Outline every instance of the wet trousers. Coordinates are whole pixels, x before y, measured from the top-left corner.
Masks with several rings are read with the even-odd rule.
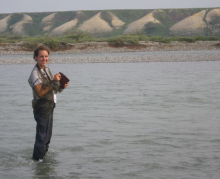
[[[53,110],[52,112],[49,116],[45,117],[42,117],[40,114],[36,113],[34,115],[35,120],[37,124],[36,127],[36,134],[34,148],[33,155],[33,159],[36,160],[43,159],[47,151],[48,151],[49,145],[51,138],[52,134],[53,120]]]

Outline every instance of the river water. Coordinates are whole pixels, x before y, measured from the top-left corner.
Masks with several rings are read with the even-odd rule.
[[[34,142],[36,124],[33,117],[31,106],[32,93],[27,81],[34,64],[18,65],[0,65],[1,76],[0,85],[0,123],[0,178],[32,178],[36,179],[61,178],[72,178],[135,179],[193,179],[219,179],[220,175],[220,117],[220,61],[214,62],[203,62],[185,62],[129,63],[48,64],[53,73],[62,72],[70,78],[70,85],[58,97],[57,107],[55,108],[53,134],[49,151],[44,161],[40,163],[31,160]]]

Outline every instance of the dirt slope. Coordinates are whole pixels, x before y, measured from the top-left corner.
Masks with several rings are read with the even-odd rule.
[[[10,27],[12,34],[25,35],[26,33],[24,29],[25,24],[30,23],[34,22],[33,21],[31,17],[25,14],[23,14],[23,16],[22,20],[10,26]]]
[[[101,12],[97,14],[88,20],[84,21],[83,24],[82,23],[78,29],[80,30],[94,34],[95,33],[107,33],[112,31],[113,29],[106,21],[101,18]]]
[[[52,21],[54,20],[55,16],[57,13],[53,13],[47,16],[42,19],[41,24],[43,26],[42,31],[45,31],[43,32],[48,31],[51,29],[52,25]]]
[[[8,26],[8,21],[10,20],[11,16],[12,15],[8,15],[8,16],[0,20],[0,32],[5,32],[7,30]]]
[[[127,27],[124,31],[124,32],[122,33],[127,34],[142,32],[144,28],[144,27],[148,22],[159,23],[161,22],[159,21],[153,17],[153,15],[155,11],[154,11],[150,13],[138,20],[133,22],[127,26]]]
[[[64,24],[52,30],[52,34],[55,35],[59,35],[64,33],[70,30],[74,27],[75,27],[78,21],[79,20],[75,19],[73,20],[72,20],[68,22],[67,22]]]
[[[220,35],[220,8],[216,9],[214,9],[208,12],[206,16],[206,20],[208,25],[208,27],[210,31],[211,35]]]
[[[204,35],[204,28],[206,27],[206,23],[203,20],[204,17],[206,13],[206,10],[204,10],[202,11],[184,19],[181,21],[173,25],[169,30],[172,35],[188,36],[197,35]]]
[[[124,22],[117,17],[117,16],[110,12],[108,12],[112,19],[111,22],[112,26],[116,29],[119,29],[126,23]]]

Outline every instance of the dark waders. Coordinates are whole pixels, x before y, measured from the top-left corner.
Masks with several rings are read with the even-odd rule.
[[[43,159],[45,155],[48,150],[50,141],[51,140],[53,123],[53,109],[50,114],[45,117],[39,113],[34,113],[34,117],[36,121],[37,124],[36,129],[36,135],[34,148],[33,155],[33,159],[36,160]]]

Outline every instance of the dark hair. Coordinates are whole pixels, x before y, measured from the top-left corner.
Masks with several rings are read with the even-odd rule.
[[[37,57],[39,53],[39,51],[44,50],[48,52],[48,56],[50,54],[50,50],[46,45],[42,45],[42,44],[38,46],[37,47],[34,51],[34,53],[33,57],[36,61],[35,57]]]

